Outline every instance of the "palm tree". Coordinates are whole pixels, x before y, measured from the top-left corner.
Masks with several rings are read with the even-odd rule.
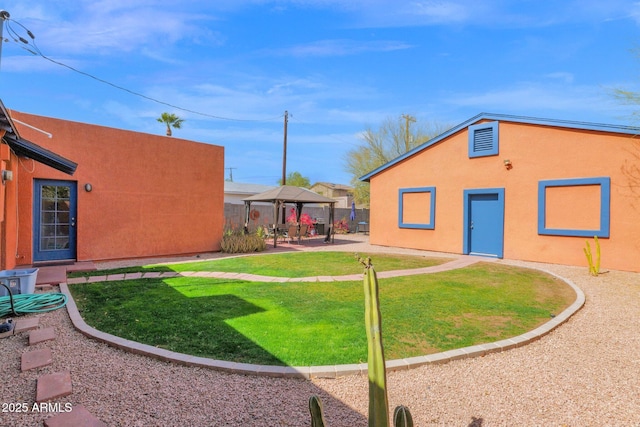
[[[180,129],[182,124],[185,121],[173,113],[163,112],[159,118],[156,120],[161,123],[165,123],[167,128],[166,133],[167,136],[172,136],[171,126],[176,129]]]

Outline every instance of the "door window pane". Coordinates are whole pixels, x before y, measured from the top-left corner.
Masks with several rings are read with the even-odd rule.
[[[64,185],[59,186],[49,185],[44,185],[41,190],[41,198],[42,200],[40,218],[41,218],[40,231],[40,251],[65,249],[69,248],[70,226],[70,203],[71,187]]]

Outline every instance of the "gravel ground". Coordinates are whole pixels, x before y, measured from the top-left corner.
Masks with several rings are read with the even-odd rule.
[[[586,267],[581,268],[520,262],[498,261],[504,263],[545,269],[571,280],[586,293],[586,305],[566,323],[538,341],[523,347],[496,354],[388,374],[390,407],[403,404],[410,408],[417,426],[625,426],[640,427],[640,337],[638,333],[640,314],[640,274],[612,271],[595,278],[587,275]],[[74,393],[57,401],[82,406],[110,426],[310,426],[306,401],[311,394],[321,395],[328,426],[365,426],[368,400],[366,376],[308,380],[267,378],[229,374],[205,369],[180,366],[117,350],[83,336],[73,329],[65,309],[41,315],[40,327],[55,326],[57,340],[39,344],[35,348],[49,347],[53,352],[54,364],[37,370],[20,373],[20,354],[28,350],[27,333],[0,340],[3,374],[0,389],[3,405],[0,426],[39,426],[51,413],[6,413],[9,403],[26,403],[30,408],[34,401],[37,376],[70,369]],[[373,247],[354,241],[344,245],[322,246],[312,250],[392,251],[388,248]],[[416,251],[398,250],[408,254]]]

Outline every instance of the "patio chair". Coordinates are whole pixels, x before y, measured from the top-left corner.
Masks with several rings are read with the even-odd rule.
[[[289,225],[284,235],[285,237],[288,241],[290,243],[295,239],[298,237],[298,226],[295,224],[291,225]]]
[[[274,230],[272,227],[266,226],[264,227],[265,237],[267,239],[272,239],[274,236]]]
[[[306,224],[304,224],[300,226],[300,233],[299,237],[301,238],[305,238],[309,236],[307,236],[308,230],[308,225]]]

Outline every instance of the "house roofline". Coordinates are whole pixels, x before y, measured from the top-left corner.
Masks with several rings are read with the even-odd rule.
[[[0,99],[0,129],[5,131],[4,135],[1,139],[8,144],[11,149],[18,155],[33,159],[33,160],[70,175],[74,174],[78,164],[70,160],[21,137],[13,121],[9,112],[2,101]]]
[[[551,126],[564,128],[636,135],[640,135],[640,127],[605,124],[555,119],[546,119],[502,114],[488,113],[481,113],[453,127],[447,131],[439,135],[412,149],[387,163],[360,177],[359,180],[367,182],[373,177],[386,169],[443,140],[477,122],[484,120],[492,120],[512,122],[527,124]]]

